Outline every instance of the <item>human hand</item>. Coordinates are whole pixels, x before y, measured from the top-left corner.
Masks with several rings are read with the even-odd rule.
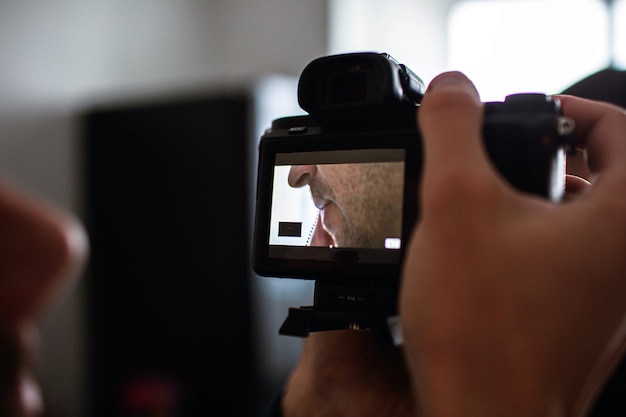
[[[586,149],[593,184],[583,194],[560,205],[517,192],[495,173],[481,144],[482,108],[475,88],[462,74],[452,73],[435,78],[425,97],[418,116],[425,150],[420,219],[408,248],[402,282],[400,308],[403,324],[407,365],[424,415],[461,416],[548,416],[581,415],[624,353],[626,342],[626,114],[614,106],[562,96],[564,113],[575,120],[579,145]]]
[[[336,417],[399,416],[415,416],[415,407],[402,354],[398,348],[382,345],[370,331],[339,330],[311,333],[304,342],[302,355],[286,386],[282,403],[284,417],[296,417],[300,416],[313,417],[331,416]]]
[[[39,416],[42,412],[43,404],[36,384],[29,370],[32,351],[36,340],[36,321],[62,289],[66,287],[78,274],[86,256],[87,242],[85,233],[81,225],[70,216],[4,183],[0,183],[0,415],[11,417]]]

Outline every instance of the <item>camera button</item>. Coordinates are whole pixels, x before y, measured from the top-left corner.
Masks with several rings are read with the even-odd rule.
[[[288,134],[291,135],[297,135],[306,133],[308,131],[308,127],[304,126],[299,126],[301,127],[293,127],[288,129]]]

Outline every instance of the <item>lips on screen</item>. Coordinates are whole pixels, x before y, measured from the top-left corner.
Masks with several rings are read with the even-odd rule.
[[[402,215],[404,195],[405,149],[352,149],[307,152],[277,153],[275,160],[270,221],[269,246],[305,247],[309,246],[348,247],[398,251],[402,246]]]

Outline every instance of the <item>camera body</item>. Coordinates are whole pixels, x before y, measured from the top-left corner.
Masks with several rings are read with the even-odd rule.
[[[292,310],[280,333],[304,336],[310,331],[340,328],[372,328],[380,325],[380,319],[394,315],[398,285],[405,246],[419,215],[419,189],[423,149],[415,116],[425,89],[424,83],[409,69],[385,53],[354,53],[323,57],[312,61],[301,73],[298,88],[298,103],[309,114],[276,119],[260,139],[253,255],[253,269],[262,276],[309,279],[316,281],[314,306]],[[562,197],[565,181],[565,151],[573,148],[572,121],[562,117],[558,101],[541,94],[520,94],[507,97],[505,101],[484,103],[484,142],[491,161],[503,177],[519,190],[556,201]]]

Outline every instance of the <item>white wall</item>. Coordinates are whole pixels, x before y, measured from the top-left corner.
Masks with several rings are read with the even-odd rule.
[[[111,96],[189,88],[227,82],[232,83],[273,72],[297,75],[312,58],[324,54],[326,46],[326,4],[325,0],[303,1],[277,0],[88,0],[3,0],[0,4],[0,175],[26,187],[70,210],[80,210],[80,161],[77,147],[79,132],[75,117],[84,105],[104,95]],[[63,302],[45,317],[41,328],[38,373],[51,406],[65,417],[83,416],[87,390],[83,382],[85,357],[82,288],[80,283],[64,295]]]
[[[446,69],[447,51],[448,14],[453,4],[460,0],[386,0],[383,6],[379,0],[329,0],[329,53],[337,53],[357,51],[372,51],[386,52],[410,68],[428,84],[433,77]]]

